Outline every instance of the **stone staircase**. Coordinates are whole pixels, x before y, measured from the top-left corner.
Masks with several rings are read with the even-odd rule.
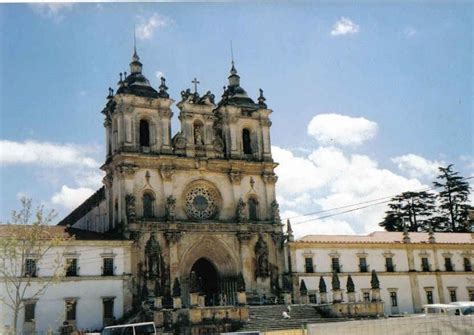
[[[342,319],[330,319],[324,318],[317,312],[315,308],[310,305],[291,305],[290,319],[283,319],[282,312],[287,308],[283,305],[267,305],[263,306],[249,306],[249,322],[244,325],[239,331],[244,331],[257,330],[262,331],[269,330],[292,329],[299,329],[306,324],[339,321]]]

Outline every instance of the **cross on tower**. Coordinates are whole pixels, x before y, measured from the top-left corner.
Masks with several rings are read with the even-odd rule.
[[[194,84],[194,93],[197,93],[197,85],[200,84],[200,81],[197,80],[197,78],[193,78],[195,79],[191,82]]]

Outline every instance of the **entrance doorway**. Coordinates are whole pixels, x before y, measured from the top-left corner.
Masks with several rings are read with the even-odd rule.
[[[206,305],[216,305],[218,301],[219,287],[219,275],[215,267],[211,262],[204,258],[201,258],[195,262],[190,272],[195,272],[197,278],[200,284],[202,292],[206,297]]]

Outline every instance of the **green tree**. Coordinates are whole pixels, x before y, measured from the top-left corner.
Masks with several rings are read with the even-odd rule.
[[[49,225],[55,216],[54,210],[46,214],[41,206],[36,211],[32,209],[31,199],[21,198],[21,210],[12,212],[11,222],[0,227],[0,284],[3,292],[0,296],[0,304],[11,311],[13,317],[12,332],[16,335],[19,314],[24,307],[24,302],[28,300],[35,300],[42,295],[49,285],[59,280],[65,273],[65,265],[62,252],[52,249],[72,238],[61,228]],[[39,262],[43,262],[44,267],[48,270],[47,276],[42,276],[37,267]]]
[[[433,182],[433,185],[437,188],[441,188],[438,194],[437,199],[439,204],[438,208],[441,215],[438,219],[439,223],[445,225],[445,231],[460,232],[467,232],[472,231],[472,224],[468,219],[468,210],[473,208],[468,204],[470,192],[470,186],[468,182],[466,182],[464,177],[460,176],[458,172],[452,170],[453,165],[451,164],[446,167],[439,167],[440,174],[437,177],[438,181]]]
[[[392,198],[390,203],[388,205],[389,208],[383,221],[378,224],[383,227],[388,231],[403,231],[405,223],[407,226],[407,230],[412,232],[428,230],[428,226],[432,219],[435,211],[435,195],[425,191],[418,192],[405,192]],[[437,227],[433,227],[434,230]]]

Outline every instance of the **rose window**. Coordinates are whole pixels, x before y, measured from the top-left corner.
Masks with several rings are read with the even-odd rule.
[[[218,210],[218,201],[219,197],[217,192],[211,188],[204,185],[196,185],[187,192],[185,198],[186,203],[186,207],[185,207],[187,215],[191,218],[199,220],[211,219],[217,214]]]

